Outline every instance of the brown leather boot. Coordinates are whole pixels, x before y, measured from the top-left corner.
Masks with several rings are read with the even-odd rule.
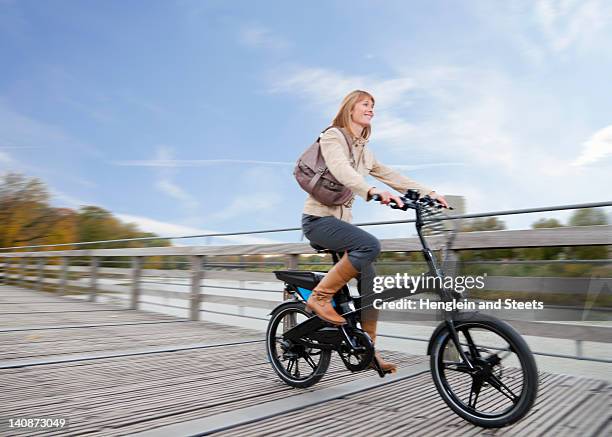
[[[314,289],[306,304],[306,306],[321,318],[328,322],[339,325],[345,324],[346,320],[338,314],[331,304],[331,301],[335,293],[359,273],[351,264],[346,253],[324,277],[318,285]]]
[[[364,331],[367,332],[371,339],[374,345],[376,339],[377,321],[377,317],[363,317],[363,320],[361,321],[361,325]],[[378,362],[383,371],[388,372],[395,373],[397,370],[397,365],[389,362],[386,362],[376,350],[375,355]],[[370,368],[374,368],[374,364],[370,364]]]

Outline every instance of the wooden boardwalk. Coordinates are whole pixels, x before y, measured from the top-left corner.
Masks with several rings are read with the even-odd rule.
[[[9,286],[0,286],[0,417],[4,423],[10,417],[64,416],[70,420],[69,428],[59,432],[9,430],[5,423],[0,424],[0,435],[86,435],[107,436],[126,435],[171,436],[212,434],[240,436],[257,435],[414,435],[570,435],[591,436],[611,434],[610,409],[610,385],[605,382],[562,375],[542,374],[540,396],[531,416],[511,427],[491,432],[472,426],[452,413],[438,396],[427,371],[427,357],[389,352],[385,354],[402,364],[397,376],[381,379],[371,371],[351,374],[336,360],[323,380],[311,389],[299,390],[283,385],[266,361],[262,332],[206,322],[193,322],[164,315],[124,309],[113,305],[86,302]]]

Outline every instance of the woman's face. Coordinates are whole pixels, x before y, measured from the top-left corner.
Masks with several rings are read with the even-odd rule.
[[[351,118],[353,122],[363,127],[369,126],[374,115],[374,105],[373,101],[369,98],[366,97],[361,100],[357,102],[351,112]]]

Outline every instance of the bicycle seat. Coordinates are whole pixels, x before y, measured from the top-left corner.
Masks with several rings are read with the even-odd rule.
[[[310,245],[317,253],[333,253],[333,251],[324,247],[311,242]]]

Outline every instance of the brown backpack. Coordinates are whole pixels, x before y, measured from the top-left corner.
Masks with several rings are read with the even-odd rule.
[[[297,181],[302,188],[314,198],[325,205],[330,206],[342,205],[349,201],[353,196],[353,192],[338,181],[331,173],[328,169],[320,150],[320,136],[312,145],[308,147],[298,160],[293,173]],[[341,128],[336,128],[341,131],[346,141],[351,158],[351,164],[355,169],[355,160],[351,146],[352,141],[349,135]],[[321,133],[323,133],[334,126],[330,126]]]

